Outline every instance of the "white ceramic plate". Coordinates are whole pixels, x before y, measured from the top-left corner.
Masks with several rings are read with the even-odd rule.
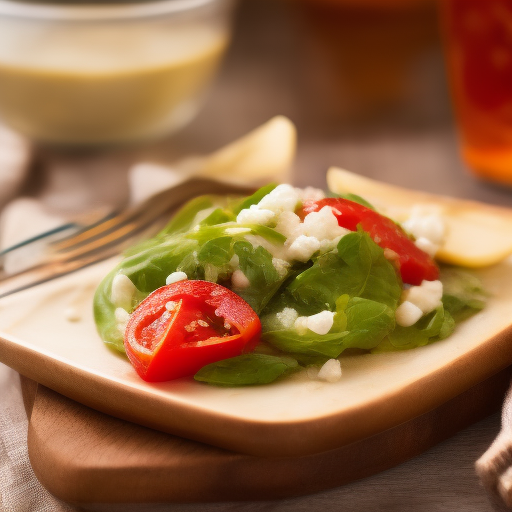
[[[492,294],[486,309],[460,325],[450,338],[421,348],[402,352],[344,357],[342,361],[343,376],[339,382],[332,384],[310,380],[304,373],[268,386],[229,389],[213,387],[187,379],[151,385],[140,380],[125,357],[105,347],[96,332],[92,312],[92,299],[95,287],[116,261],[109,261],[0,300],[0,360],[27,376],[79,402],[109,414],[170,433],[244,453],[267,456],[308,454],[336,448],[385,430],[433,409],[512,363],[512,258],[502,264],[479,271],[485,286]],[[74,307],[81,317],[76,323],[66,319],[66,309]]]

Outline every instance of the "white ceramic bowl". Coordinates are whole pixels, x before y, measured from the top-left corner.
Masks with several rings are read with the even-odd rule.
[[[217,68],[228,42],[233,0],[162,0],[149,2],[70,4],[25,3],[11,0],[0,0],[0,119],[9,126],[38,141],[55,144],[76,145],[98,145],[129,142],[155,138],[180,128],[192,119],[199,109],[203,95]]]

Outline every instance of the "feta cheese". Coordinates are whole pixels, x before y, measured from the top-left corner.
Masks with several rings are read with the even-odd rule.
[[[257,206],[261,209],[267,209],[277,213],[285,211],[294,211],[301,199],[299,190],[288,184],[281,184],[261,199]]]
[[[298,334],[302,335],[306,333],[308,329],[307,324],[307,318],[309,317],[300,316],[298,316],[294,323],[294,327]]]
[[[415,205],[411,210],[410,216],[402,225],[404,229],[413,235],[416,239],[423,238],[429,240],[432,244],[441,245],[445,235],[445,224],[440,211],[438,207],[426,205]]]
[[[240,224],[251,224],[266,225],[272,221],[276,214],[271,209],[261,208],[257,205],[251,205],[250,208],[241,210],[237,217],[236,222]]]
[[[320,369],[317,376],[317,379],[332,383],[337,382],[341,379],[342,373],[340,361],[336,359],[329,359]]]
[[[416,241],[415,239],[415,244],[418,248],[422,250],[428,254],[432,257],[434,257],[437,252],[439,248],[439,246],[428,239],[424,237],[419,237]]]
[[[238,269],[233,272],[231,280],[232,280],[232,284],[234,288],[243,289],[244,289],[250,286],[250,282],[249,280],[243,272],[239,269]]]
[[[129,313],[127,311],[122,308],[116,308],[114,312],[114,315],[117,323],[127,323],[130,317]]]
[[[296,310],[292,308],[284,308],[282,311],[277,313],[276,316],[282,327],[286,329],[292,329],[298,317],[298,314]]]
[[[120,273],[114,277],[112,284],[111,293],[111,301],[115,307],[116,306],[127,309],[131,308],[131,303],[136,290],[136,288],[132,281],[124,274]]]
[[[176,271],[178,272],[174,272],[167,276],[166,281],[166,285],[169,285],[183,280],[187,280],[188,278],[187,274],[186,273],[181,271]]]
[[[290,242],[303,233],[301,219],[294,213],[290,211],[286,211],[281,213],[278,217],[277,223],[275,229],[279,233],[285,236]]]
[[[327,334],[330,330],[332,328],[334,315],[336,313],[326,310],[317,314],[307,317],[307,325],[308,329],[320,335]]]
[[[300,235],[292,242],[288,249],[287,253],[290,259],[305,262],[309,260],[313,254],[319,250],[321,246],[320,242],[317,238],[310,236]]]
[[[305,334],[308,329],[317,334],[322,335],[327,334],[332,327],[335,313],[327,310],[308,317],[299,317],[295,320],[294,325],[295,328],[299,334]]]
[[[312,187],[307,187],[301,190],[301,199],[303,202],[308,201],[318,201],[325,198],[325,193],[320,189]]]
[[[64,315],[66,320],[70,322],[77,322],[81,320],[81,316],[76,307],[70,306],[64,310]]]
[[[399,260],[399,255],[393,250],[388,248],[384,248],[384,256],[387,260],[391,261],[395,261]]]
[[[284,260],[279,258],[273,257],[272,259],[272,263],[278,274],[280,278],[284,278],[287,274],[290,267],[290,263]]]
[[[124,334],[126,330],[127,324],[130,318],[130,317],[129,313],[124,309],[120,307],[116,308],[114,312],[114,316],[116,321],[116,326],[119,331],[124,335]]]
[[[411,302],[407,301],[403,301],[398,307],[395,313],[395,319],[397,324],[403,327],[408,327],[415,324],[423,315],[423,311],[417,306]]]
[[[432,281],[428,281],[424,280],[419,286],[413,286],[403,292],[402,297],[404,301],[408,301],[417,306],[425,315],[438,307],[441,303],[443,292],[443,286],[440,280]]]
[[[267,250],[273,257],[285,260],[289,260],[287,253],[287,248],[281,244],[277,245],[270,242],[263,237],[258,235],[251,235],[245,235],[245,240],[249,242],[255,249],[260,246]]]
[[[321,241],[324,240],[331,240],[349,233],[349,230],[339,226],[338,222],[332,211],[331,207],[325,206],[320,211],[309,213],[304,219],[302,231],[304,235],[314,237]]]
[[[234,254],[230,260],[229,262],[229,266],[234,269],[237,269],[239,265],[239,256],[236,254]]]

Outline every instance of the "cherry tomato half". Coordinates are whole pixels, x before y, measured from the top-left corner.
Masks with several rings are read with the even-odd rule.
[[[403,283],[418,285],[424,280],[436,280],[439,276],[439,270],[432,257],[417,247],[401,227],[388,218],[371,209],[350,200],[339,198],[327,198],[317,201],[306,201],[298,215],[303,217],[312,212],[317,212],[327,205],[332,208],[340,226],[356,232],[358,225],[371,236],[371,237],[380,247],[392,250],[397,256],[397,262]]]
[[[142,301],[130,317],[124,336],[124,345],[129,359],[141,378],[153,382],[170,380],[194,374],[203,366],[224,359],[231,358],[253,349],[258,341],[261,325],[259,318],[249,305],[240,297],[225,287],[207,281],[185,280],[159,288]]]

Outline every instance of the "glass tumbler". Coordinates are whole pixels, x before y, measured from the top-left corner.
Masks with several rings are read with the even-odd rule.
[[[228,43],[233,2],[229,0],[159,0],[130,2],[113,0],[106,2],[87,0],[83,3],[0,0],[0,120],[34,140],[55,145],[103,145],[135,142],[159,137],[181,128],[195,116]]]
[[[455,113],[459,128],[463,158],[471,170],[482,178],[512,185],[512,0],[440,0],[440,7],[447,66]]]

